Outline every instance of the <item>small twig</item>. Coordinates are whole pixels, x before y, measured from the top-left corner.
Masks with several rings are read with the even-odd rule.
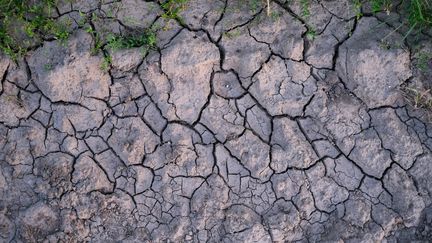
[[[271,12],[270,9],[270,0],[267,0],[267,14],[269,17]]]
[[[396,32],[398,29],[402,27],[404,23],[401,23],[398,27],[393,30],[382,39],[381,41],[383,41],[387,38],[392,34]]]

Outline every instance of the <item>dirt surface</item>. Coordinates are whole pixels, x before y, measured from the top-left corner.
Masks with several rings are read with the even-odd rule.
[[[414,55],[411,48],[396,43],[404,37],[393,29],[397,24],[368,14],[358,19],[350,0],[313,2],[309,18],[302,17],[300,3],[272,2],[270,18],[261,4],[254,9],[246,2],[227,0],[190,0],[181,15],[183,21],[169,21],[169,27],[157,30],[157,49],[145,54],[138,48],[114,51],[109,71],[102,70],[103,55],[90,53],[95,41],[90,34],[77,27],[66,44],[48,40],[16,63],[3,56],[0,61],[0,242],[268,242],[429,242],[432,238],[432,126],[421,111],[408,106],[399,89],[410,80],[424,80],[413,67]],[[163,22],[158,3],[133,0],[105,4],[93,1],[75,1],[60,8],[62,16],[78,17],[78,11],[106,16],[94,24],[96,31],[117,33],[129,28],[144,28]],[[317,35],[313,40],[308,37],[307,23],[314,26]],[[390,47],[383,47],[383,37]]]

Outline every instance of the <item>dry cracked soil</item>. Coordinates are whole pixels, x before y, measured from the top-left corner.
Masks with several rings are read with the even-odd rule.
[[[301,16],[301,5],[296,1],[272,1],[270,18],[261,4],[252,11],[250,5],[235,0],[190,0],[181,15],[183,21],[169,21],[169,26],[157,30],[157,48],[145,54],[140,48],[113,51],[110,70],[102,70],[103,54],[91,54],[94,37],[77,26],[66,43],[48,39],[16,63],[3,56],[0,62],[0,242],[432,242],[432,126],[422,111],[409,106],[399,90],[409,80],[425,80],[412,64],[414,56],[410,48],[395,43],[404,37],[394,29],[398,21],[383,22],[388,16],[365,15],[359,19],[349,0],[311,2],[311,16],[306,19]],[[162,10],[158,2],[135,0],[105,3],[94,0],[65,3],[59,10],[60,16],[79,17],[79,12],[101,15],[93,24],[96,31],[118,33],[126,29],[162,25]],[[306,22],[314,26],[316,33],[314,40],[308,39]],[[382,45],[383,37],[390,42],[390,49]],[[429,35],[424,48],[431,48]]]

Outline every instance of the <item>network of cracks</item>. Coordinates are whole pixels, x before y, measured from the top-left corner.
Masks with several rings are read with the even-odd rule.
[[[102,53],[93,56],[94,36],[77,27],[67,44],[47,40],[16,63],[3,56],[0,61],[0,242],[84,242],[186,242],[333,242],[343,240],[347,242],[426,242],[432,238],[432,127],[422,111],[413,108],[403,99],[399,87],[407,81],[422,78],[411,66],[413,57],[410,48],[394,44],[403,37],[392,25],[375,16],[357,17],[350,1],[311,1],[312,15],[306,20],[301,17],[301,6],[295,2],[275,1],[271,3],[272,15],[268,16],[264,5],[252,10],[250,5],[235,0],[190,0],[182,15],[182,21],[165,22],[158,2],[132,0],[104,3],[93,0],[63,4],[59,11],[61,17],[79,18],[81,12],[92,12],[100,17],[93,23],[96,31],[118,33],[128,28],[145,28],[159,24],[157,48],[146,53],[139,48],[113,51],[111,68],[107,71],[101,69]],[[316,37],[311,41],[306,35],[311,24],[315,27]],[[383,48],[382,39],[389,35],[390,48]]]

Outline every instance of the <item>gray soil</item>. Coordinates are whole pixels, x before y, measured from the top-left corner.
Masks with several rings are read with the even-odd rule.
[[[423,111],[410,107],[399,88],[411,81],[426,81],[413,64],[415,55],[410,48],[399,44],[404,33],[393,32],[397,20],[381,22],[389,17],[366,15],[358,19],[350,0],[312,2],[310,17],[301,17],[300,1],[272,1],[270,18],[261,4],[255,10],[246,2],[230,0],[191,0],[181,14],[183,21],[165,21],[160,17],[162,10],[157,3],[138,0],[123,0],[121,4],[82,0],[64,4],[60,10],[60,15],[79,19],[78,10],[107,17],[94,22],[96,31],[118,33],[128,29],[167,25],[157,31],[157,49],[144,54],[140,48],[113,51],[111,69],[102,71],[103,54],[91,55],[94,40],[91,35],[78,27],[67,42],[46,41],[16,63],[3,56],[0,62],[0,242],[299,242],[430,242],[432,237],[432,125]],[[315,40],[308,40],[306,23],[313,25],[316,32]],[[432,38],[428,36],[423,47],[429,49]],[[383,46],[383,37],[389,46]]]

